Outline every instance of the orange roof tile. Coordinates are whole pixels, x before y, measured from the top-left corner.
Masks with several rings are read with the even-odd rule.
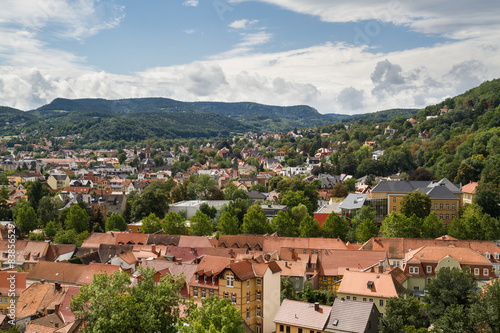
[[[86,268],[85,270],[78,281],[78,284],[82,285],[83,284],[89,284],[92,282],[94,274],[100,274],[105,273],[108,275],[110,275],[117,271],[121,271],[121,267],[117,265],[113,265],[97,263],[90,263]]]
[[[366,272],[353,272],[347,271],[344,276],[338,290],[338,294],[350,294],[385,298],[396,297],[400,294],[404,293],[405,289],[401,285],[391,274],[385,274]],[[372,282],[370,289],[369,287],[368,282]]]
[[[319,310],[315,311],[314,304],[284,299],[274,319],[274,323],[293,326],[315,330],[322,331],[327,323],[332,308],[331,306],[319,305]]]

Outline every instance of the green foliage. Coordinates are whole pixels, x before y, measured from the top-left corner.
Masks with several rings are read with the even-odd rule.
[[[261,206],[257,204],[250,207],[247,213],[243,219],[243,222],[241,226],[241,232],[245,234],[266,234],[271,231],[271,227],[265,215]]]
[[[279,211],[277,216],[273,218],[271,222],[271,226],[274,232],[276,232],[278,236],[287,237],[298,237],[298,230],[296,221],[287,212]],[[298,207],[293,207],[296,208]]]
[[[178,332],[183,333],[244,333],[244,326],[240,312],[232,305],[229,299],[214,297],[209,297],[202,300],[202,305],[193,309],[190,309],[189,314],[185,319],[178,324]]]
[[[327,218],[325,222],[321,225],[321,235],[326,238],[339,238],[346,242],[348,232],[350,228],[349,223],[345,220],[341,218],[333,211]]]
[[[219,218],[217,226],[217,229],[221,235],[234,235],[239,234],[239,224],[238,220],[236,216],[230,214],[230,213],[226,211],[224,212],[223,212]]]
[[[347,196],[349,192],[348,186],[344,184],[338,183],[334,185],[331,192],[331,196],[337,198],[342,198]]]
[[[38,225],[37,216],[32,206],[28,205],[22,205],[16,215],[16,224],[20,231],[24,234],[28,235],[32,231],[37,228]]]
[[[88,231],[89,227],[89,217],[86,211],[78,205],[72,205],[64,223],[67,230],[68,229],[73,229],[77,234],[84,231]]]
[[[455,219],[450,226],[448,230],[448,234],[453,237],[466,240],[495,240],[500,238],[500,222],[496,219],[487,214],[483,214],[481,207],[475,204],[470,205],[466,205],[460,219]]]
[[[329,291],[314,290],[310,281],[305,282],[303,292],[299,294],[300,300],[304,302],[313,303],[318,302],[323,305],[327,305],[331,306],[336,298],[336,293]]]
[[[421,233],[422,238],[434,239],[441,236],[445,234],[445,230],[444,226],[443,221],[439,219],[435,213],[434,212],[429,215],[425,217],[422,224]]]
[[[200,204],[199,211],[203,213],[212,219],[214,219],[215,218],[217,214],[217,210],[215,207],[211,206],[210,206],[206,203]]]
[[[365,243],[367,241],[371,238],[377,236],[379,231],[379,227],[370,219],[364,219],[358,227],[356,231],[356,236],[357,240],[361,243]]]
[[[399,297],[394,297],[389,299],[386,304],[386,315],[380,319],[380,333],[392,333],[407,332],[412,329],[427,328],[429,325],[429,320],[425,314],[423,304],[415,297],[412,296],[407,298]]]
[[[300,222],[299,229],[299,237],[319,237],[321,234],[321,232],[319,224],[314,218],[309,215],[308,215]]]
[[[54,237],[60,231],[62,231],[62,227],[60,223],[59,222],[51,221],[47,223],[45,227],[44,232],[47,237]]]
[[[32,206],[35,211],[37,211],[39,202],[43,197],[50,195],[50,191],[49,188],[44,185],[39,181],[35,181],[33,182],[27,182],[26,185],[27,189],[26,194],[28,198],[28,203]]]
[[[58,209],[61,208],[62,204],[59,200],[56,203],[50,196],[46,196],[41,198],[38,205],[38,211],[37,209],[38,217],[40,222],[40,226],[43,228],[50,221],[56,221],[59,217],[59,213]]]
[[[105,226],[106,231],[125,231],[127,227],[127,223],[125,221],[122,216],[116,213],[114,213],[106,219]]]
[[[348,192],[354,192],[356,189],[356,179],[353,177],[344,181],[344,185],[346,185],[348,190]]]
[[[54,243],[57,244],[77,244],[78,240],[78,236],[77,232],[73,229],[68,229],[70,230],[59,230],[56,234],[54,238]]]
[[[431,206],[431,201],[429,195],[420,193],[418,190],[416,190],[409,193],[404,196],[401,202],[401,213],[407,217],[412,217],[410,216],[415,215],[420,218],[424,218],[430,214]]]
[[[170,211],[164,218],[162,222],[162,229],[165,234],[176,235],[185,235],[188,233],[185,218],[178,214]]]
[[[402,214],[395,212],[391,212],[384,220],[381,227],[381,233],[383,237],[401,237],[410,238],[419,237],[418,226],[412,225],[409,218],[408,218]],[[416,221],[416,219],[413,220]]]
[[[190,220],[191,225],[191,229],[192,235],[199,236],[208,236],[213,234],[214,230],[214,226],[211,218],[205,214],[200,210],[195,213],[195,214]]]
[[[427,287],[427,292],[424,297],[424,301],[426,305],[426,310],[430,318],[434,320],[442,316],[445,312],[447,308],[453,305],[469,307],[473,300],[474,290],[476,286],[476,280],[470,271],[470,268],[467,267],[461,270],[457,269],[451,269],[447,267],[444,267],[439,269],[436,275],[436,278],[431,280]]]
[[[313,212],[313,205],[309,198],[306,196],[304,191],[294,191],[290,190],[283,194],[280,194],[280,200],[281,204],[286,205],[290,209],[297,206],[301,204],[307,207],[309,213],[312,214]]]
[[[180,313],[179,306],[184,303],[180,295],[180,291],[184,282],[179,276],[167,275],[157,284],[153,277],[155,273],[154,269],[144,269],[139,270],[141,277],[141,283],[131,286],[130,276],[124,272],[116,272],[112,275],[102,274],[95,274],[92,283],[82,286],[78,294],[73,296],[69,307],[78,319],[82,319],[88,324],[82,329],[83,333],[98,332],[151,332],[178,332],[176,327]]]
[[[472,317],[478,322],[480,327],[484,329],[488,332],[500,332],[500,279],[495,279],[490,282],[490,284],[486,285],[480,290],[475,299],[475,301],[471,308]]]
[[[267,188],[263,185],[259,183],[252,185],[250,189],[253,190],[259,191],[259,192],[263,193],[267,193]]]
[[[168,210],[168,203],[169,193],[172,186],[165,182],[156,181],[145,188],[140,195],[134,195],[131,205],[132,206],[131,211],[132,218],[136,221],[138,221],[152,213],[161,218],[165,215]]]
[[[482,207],[483,211],[491,216],[495,218],[500,218],[500,194],[499,181],[496,186],[494,183],[483,183],[478,186],[475,193],[474,199],[474,203]],[[497,171],[498,174],[498,168]]]
[[[141,232],[144,234],[152,234],[162,230],[162,225],[159,218],[153,213],[152,213],[147,217],[143,218],[142,221]]]

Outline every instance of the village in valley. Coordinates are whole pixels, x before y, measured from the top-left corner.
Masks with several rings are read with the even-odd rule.
[[[245,133],[241,138],[176,145],[170,149],[161,148],[154,138],[147,137],[145,146],[108,149],[67,149],[79,135],[44,139],[25,150],[28,135],[19,135],[15,144],[8,143],[12,138],[1,140],[2,204],[0,294],[1,328],[29,332],[109,332],[95,316],[103,320],[112,306],[107,303],[115,295],[141,297],[132,292],[151,281],[156,294],[167,283],[175,284],[173,303],[161,311],[177,317],[174,322],[164,326],[139,327],[146,333],[160,327],[170,327],[170,331],[188,332],[203,315],[192,316],[190,309],[206,306],[215,315],[213,299],[224,300],[224,305],[237,310],[236,327],[226,332],[286,333],[339,332],[402,332],[410,326],[416,332],[427,331],[431,322],[440,328],[450,324],[442,318],[455,318],[445,310],[457,306],[483,312],[473,299],[472,293],[498,293],[500,268],[499,221],[478,208],[475,199],[480,182],[458,183],[445,177],[437,179],[425,168],[383,175],[374,171],[364,174],[355,169],[350,173],[335,173],[346,169],[332,167],[340,152],[352,149],[352,141],[333,141],[328,130],[318,132],[319,127],[276,134]],[[356,154],[366,166],[383,165],[385,149],[375,141],[364,140],[356,149]],[[381,137],[401,137],[396,128],[377,126]],[[463,289],[445,292],[441,284],[463,282]],[[297,143],[306,136],[313,138],[314,148]],[[498,314],[477,324],[484,329],[498,318]],[[433,135],[426,130],[417,135],[423,144]],[[159,303],[142,305],[163,308],[164,298],[151,298]],[[416,125],[416,119],[409,118],[402,124],[409,128]],[[90,313],[101,302],[105,312]],[[445,300],[438,292],[454,294]],[[462,293],[469,293],[470,299],[460,299]],[[275,145],[279,141],[296,144]],[[115,286],[123,279],[122,289]],[[309,153],[300,152],[307,146]]]

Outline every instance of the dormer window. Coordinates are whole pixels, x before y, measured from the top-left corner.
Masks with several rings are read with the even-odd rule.
[[[199,279],[199,276],[196,272],[195,277],[195,279],[198,283]]]
[[[208,279],[206,275],[204,277],[204,282],[206,283]]]
[[[495,259],[498,260],[500,259],[500,253],[495,253],[494,256]]]
[[[491,253],[488,253],[488,251],[485,255],[487,259],[491,259]]]
[[[216,279],[215,276],[212,276],[212,284],[215,284]]]

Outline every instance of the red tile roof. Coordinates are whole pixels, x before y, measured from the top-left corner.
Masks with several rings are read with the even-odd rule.
[[[400,294],[405,292],[404,288],[391,274],[385,274],[366,272],[351,272],[347,271],[344,276],[338,290],[338,294],[342,294],[359,295],[371,297],[380,297],[385,298],[396,297]],[[372,282],[371,288],[368,288],[368,282]]]
[[[330,315],[331,306],[319,305],[318,311],[315,310],[315,306],[314,304],[284,299],[274,319],[274,323],[293,326],[314,330],[322,331],[326,324]]]

